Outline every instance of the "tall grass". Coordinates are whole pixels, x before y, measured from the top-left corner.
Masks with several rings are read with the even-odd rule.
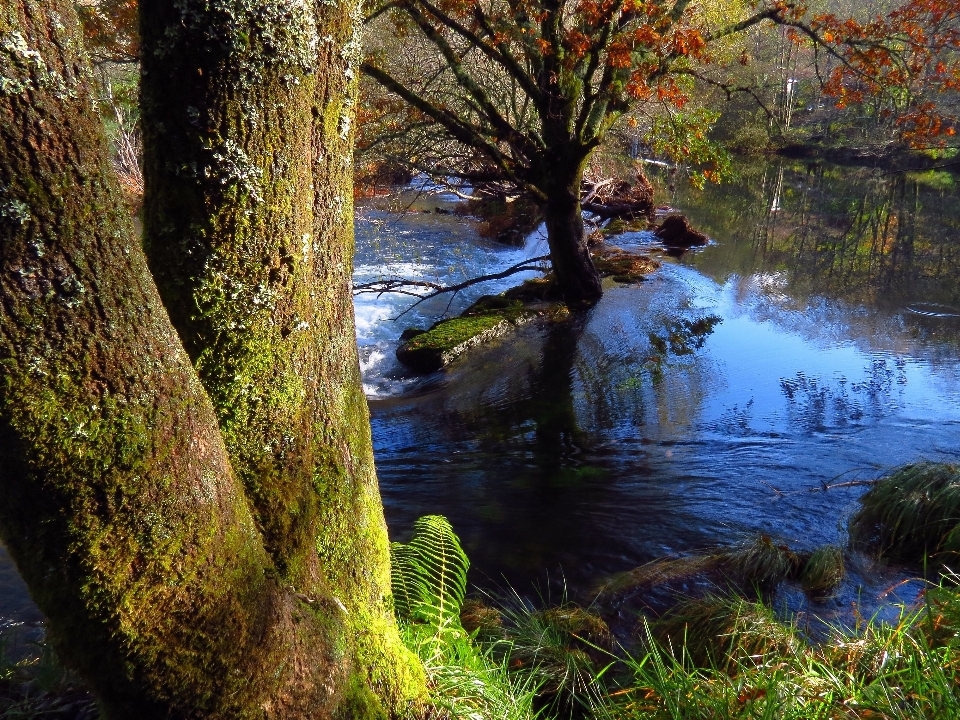
[[[601,715],[606,696],[605,669],[613,663],[609,651],[611,636],[606,622],[588,610],[567,601],[565,595],[558,606],[544,607],[531,604],[514,591],[505,598],[501,598],[504,636],[507,642],[494,647],[508,663],[515,673],[534,679],[539,688],[538,707],[542,707],[550,718]]]
[[[604,619],[562,598],[558,606],[545,607],[527,602],[514,592],[499,600],[499,607],[473,601],[459,605],[463,623],[448,618],[438,626],[416,621],[404,623],[405,639],[424,661],[438,709],[442,718],[486,719],[683,720],[945,720],[960,718],[960,578],[948,572],[939,583],[928,587],[919,606],[902,608],[896,624],[872,620],[853,628],[834,627],[821,642],[812,642],[793,622],[781,620],[767,605],[727,594],[684,600],[655,623],[640,617],[638,645],[629,651],[613,644]],[[828,591],[843,575],[843,552],[836,546],[821,547],[804,563],[789,550],[762,537],[748,544],[710,555],[708,560],[670,561],[638,571],[623,585],[681,576],[693,568],[722,569],[758,589],[798,576],[810,592]]]
[[[20,642],[15,633],[0,634],[0,718],[7,720],[21,720],[47,718],[60,718],[74,720],[96,720],[101,716],[94,699],[74,674],[63,668],[51,646],[44,642]]]
[[[535,720],[540,714],[535,705],[540,689],[535,676],[511,672],[509,666],[509,652],[495,653],[492,647],[482,647],[468,634],[451,624],[444,628],[432,628],[421,624],[401,623],[401,634],[406,645],[417,654],[423,663],[427,676],[435,717],[452,720]]]
[[[939,560],[955,560],[960,549],[960,467],[951,464],[925,462],[903,466],[881,480],[861,498],[861,507],[849,521],[850,541],[855,545],[876,548],[881,555],[904,561],[919,561],[927,555]]]
[[[618,718],[643,720],[730,719],[811,720],[875,718],[913,720],[947,720],[960,717],[960,646],[957,641],[960,596],[953,578],[948,578],[929,592],[938,599],[920,608],[902,608],[898,624],[870,622],[860,629],[836,629],[823,644],[809,644],[794,626],[777,622],[765,608],[744,608],[739,601],[713,602],[713,612],[728,619],[723,624],[690,626],[681,643],[657,638],[657,629],[649,629],[644,653],[626,656],[622,663],[629,669],[629,680],[613,695],[617,702],[611,714]],[[711,646],[711,652],[697,652],[696,646]]]

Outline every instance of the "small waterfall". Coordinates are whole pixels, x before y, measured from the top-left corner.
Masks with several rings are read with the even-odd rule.
[[[526,239],[523,249],[523,255],[522,259],[536,257],[548,254],[549,250],[547,239],[547,232],[545,223],[541,223]]]

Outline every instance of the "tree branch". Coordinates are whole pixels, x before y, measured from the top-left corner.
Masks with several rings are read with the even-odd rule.
[[[757,93],[756,88],[749,86],[740,86],[730,83],[726,83],[716,80],[694,70],[687,68],[671,70],[671,74],[684,75],[692,77],[724,91],[728,101],[732,99],[733,95],[740,93],[746,94],[752,97],[760,108],[763,110],[769,119],[773,119],[775,115],[763,101]]]
[[[528,188],[529,184],[516,173],[513,160],[507,157],[493,144],[487,141],[477,129],[462,121],[450,110],[438,107],[418,95],[395,79],[390,74],[367,62],[362,62],[360,70],[375,80],[389,91],[397,95],[414,107],[433,119],[447,131],[455,140],[481,151],[501,170],[506,177],[524,188]]]
[[[529,258],[500,272],[474,277],[453,285],[446,286],[426,281],[407,280],[398,278],[354,285],[353,291],[354,295],[365,294],[380,294],[391,293],[408,295],[420,298],[416,302],[401,313],[396,318],[401,317],[425,301],[446,293],[458,293],[467,288],[481,283],[505,278],[521,272],[531,271],[546,272],[542,266],[532,264],[550,260],[549,254],[533,258]],[[407,288],[426,288],[434,291],[424,295],[419,295]]]
[[[513,77],[520,83],[524,90],[536,103],[540,98],[540,91],[502,42],[493,46],[484,41],[482,37],[478,35],[445,13],[427,0],[412,0],[423,7],[442,24],[454,31],[473,45],[492,60],[503,67]],[[478,4],[474,9],[474,17],[493,42],[497,34],[492,29],[486,16]]]
[[[463,67],[461,60],[450,45],[411,2],[403,4],[403,10],[412,18],[426,38],[432,42],[440,51],[460,87],[464,89],[475,102],[478,113],[484,115],[495,129],[501,134],[514,151],[530,159],[535,156],[538,150],[527,136],[515,129],[500,113],[490,99],[485,89],[475,81]],[[425,0],[414,0],[422,6],[431,7]],[[480,45],[486,45],[481,40]],[[443,15],[437,10],[437,14]]]

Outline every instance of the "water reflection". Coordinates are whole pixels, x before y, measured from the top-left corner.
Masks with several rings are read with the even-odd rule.
[[[669,201],[683,209],[703,232],[724,242],[689,261],[702,272],[721,281],[733,273],[747,276],[764,271],[782,276],[793,297],[827,296],[891,309],[915,301],[942,303],[955,310],[960,300],[960,285],[955,279],[960,268],[960,196],[955,175],[941,171],[902,173],[775,160],[745,160],[738,166],[739,180],[722,186],[708,186],[702,192],[678,183]]]
[[[464,537],[478,574],[523,585],[561,571],[573,587],[589,588],[600,574],[630,568],[659,555],[738,540],[752,532],[767,532],[802,549],[843,540],[841,522],[862,489],[817,491],[831,480],[873,477],[891,466],[919,458],[960,459],[960,378],[957,343],[960,327],[951,313],[958,301],[958,202],[939,176],[908,176],[775,162],[743,166],[741,182],[699,193],[683,187],[667,198],[716,242],[665,267],[654,280],[636,288],[612,288],[580,326],[529,330],[498,346],[485,348],[450,370],[441,386],[417,396],[372,402],[375,444],[388,521],[400,538],[419,513],[446,513]],[[723,318],[699,350],[654,363],[655,341],[679,321],[708,315]],[[857,580],[878,591],[890,578],[874,568]],[[652,247],[655,241],[648,232],[620,237],[625,246]]]

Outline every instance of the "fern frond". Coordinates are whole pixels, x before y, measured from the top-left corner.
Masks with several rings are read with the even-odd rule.
[[[407,619],[411,617],[425,593],[425,589],[416,568],[417,566],[416,549],[401,543],[395,542],[390,544],[391,564],[391,582],[395,614],[402,619]]]
[[[453,625],[459,627],[459,614],[466,590],[466,579],[469,562],[452,527],[444,517],[434,515],[422,517],[414,523],[414,536],[408,544],[391,543],[392,572],[391,576],[396,614],[400,619],[425,623],[438,628]]]

